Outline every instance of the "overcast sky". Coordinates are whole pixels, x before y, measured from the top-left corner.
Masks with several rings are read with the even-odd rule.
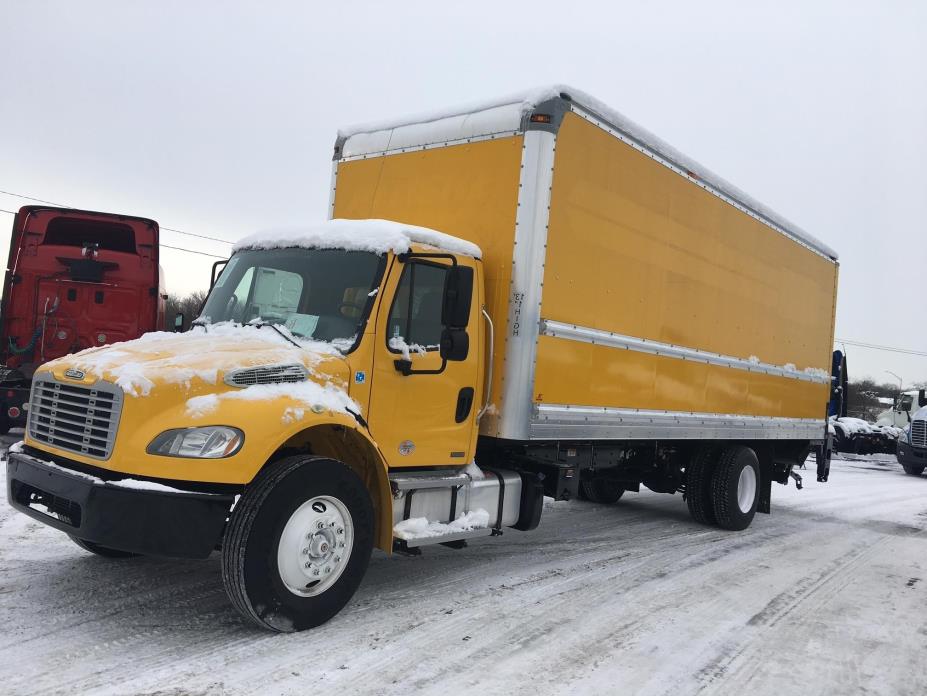
[[[639,2],[336,2],[322,10],[316,3],[150,2],[0,2],[0,189],[81,207],[149,216],[170,227],[231,240],[262,227],[314,222],[326,217],[332,146],[339,126],[475,101],[551,82],[570,83],[612,105],[841,252],[837,336],[847,339],[927,351],[927,313],[924,308],[927,241],[927,2]],[[909,382],[927,379],[927,358],[848,347],[852,374],[891,382],[890,369]],[[211,258],[165,249],[161,255],[170,290],[181,293],[207,286]],[[162,242],[218,255],[228,247],[164,231]],[[7,246],[12,216],[0,212],[0,250]],[[13,210],[29,202],[0,194],[0,209]]]

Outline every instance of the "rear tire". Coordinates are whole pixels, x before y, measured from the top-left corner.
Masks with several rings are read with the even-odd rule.
[[[114,559],[124,559],[138,556],[140,554],[109,548],[87,540],[80,539],[74,536],[69,535],[69,538],[78,546],[86,551],[102,557]]]
[[[690,514],[695,521],[702,524],[716,524],[712,503],[711,490],[711,479],[718,457],[718,452],[716,448],[707,447],[698,451],[693,457],[686,469],[686,492],[685,497]]]
[[[906,474],[913,476],[920,476],[923,472],[926,466],[918,465],[913,465],[901,464]]]
[[[373,546],[374,516],[370,495],[360,477],[340,461],[319,457],[293,456],[279,460],[263,470],[238,501],[228,523],[222,548],[222,574],[226,591],[233,605],[243,617],[263,628],[281,632],[291,632],[315,627],[329,620],[347,604],[359,585],[368,565]]]
[[[734,531],[746,529],[751,523],[756,511],[758,500],[760,476],[758,457],[753,450],[744,446],[731,446],[722,451],[721,457],[711,479],[712,505],[716,522],[721,528]]]
[[[580,481],[579,490],[579,497],[594,503],[607,504],[612,504],[617,503],[626,490],[619,484],[604,477],[594,477],[592,478]]]

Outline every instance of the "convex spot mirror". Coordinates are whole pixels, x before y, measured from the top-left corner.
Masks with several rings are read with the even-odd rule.
[[[444,360],[451,361],[463,361],[467,359],[469,348],[469,338],[465,329],[455,328],[445,328],[442,333],[440,340],[440,355]]]

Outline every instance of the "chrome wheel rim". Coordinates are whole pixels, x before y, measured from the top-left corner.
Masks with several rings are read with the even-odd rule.
[[[738,507],[742,513],[748,513],[751,509],[755,500],[757,484],[756,473],[752,466],[746,466],[741,471],[738,482],[737,491]]]
[[[317,496],[306,501],[293,512],[283,529],[278,543],[277,554],[278,570],[282,581],[289,591],[298,596],[307,597],[320,595],[335,584],[347,565],[353,548],[354,532],[352,517],[346,506],[339,499],[329,496]]]

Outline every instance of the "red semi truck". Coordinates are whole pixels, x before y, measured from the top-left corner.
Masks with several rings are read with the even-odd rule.
[[[0,434],[25,423],[32,375],[37,365],[79,350],[132,339],[163,327],[166,296],[159,261],[159,226],[154,220],[132,216],[44,206],[22,206],[14,219],[0,314]]]

